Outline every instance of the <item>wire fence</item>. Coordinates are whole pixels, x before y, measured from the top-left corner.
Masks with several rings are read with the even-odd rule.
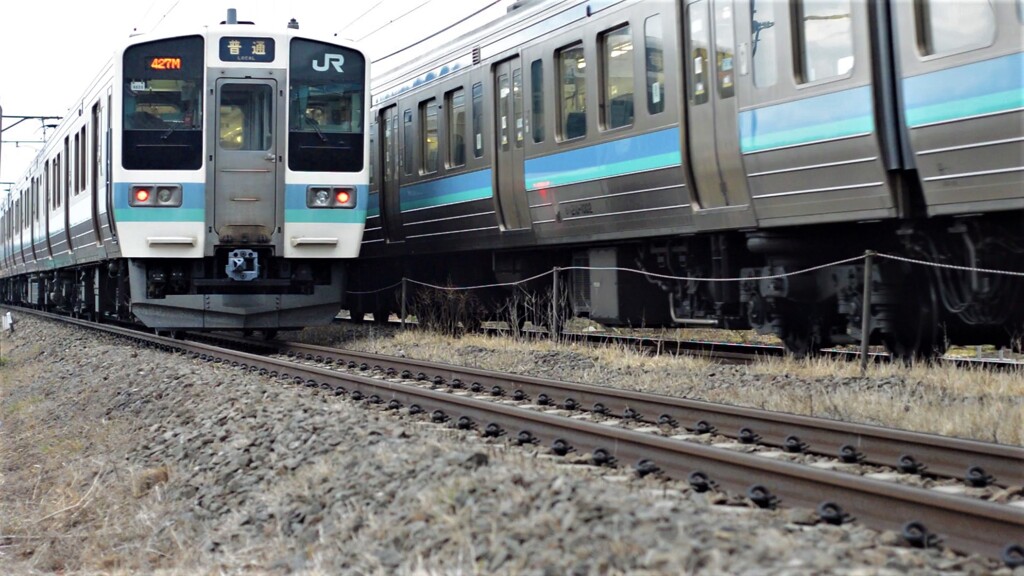
[[[707,282],[711,283],[755,281],[779,279],[801,275],[832,267],[864,261],[870,256],[924,266],[976,273],[1004,275],[1024,278],[1024,272],[973,267],[939,263],[914,259],[896,255],[868,251],[864,254],[790,272],[768,275],[722,278],[666,275],[642,270],[619,267],[599,267],[579,266],[557,267],[539,274],[518,281],[466,286],[441,286],[405,277],[400,281],[385,287],[374,290],[362,291],[346,291],[351,295],[366,295],[375,294],[399,288],[405,282],[433,289],[447,291],[465,291],[516,286],[524,284],[565,271],[614,271],[641,275],[648,278],[682,282]]]
[[[407,284],[412,284],[449,293],[485,289],[519,286],[552,275],[552,294],[550,310],[549,326],[557,326],[559,322],[558,315],[559,289],[558,274],[563,271],[609,271],[642,275],[646,278],[682,282],[749,282],[778,279],[807,274],[824,269],[861,262],[864,264],[861,315],[861,373],[867,373],[868,348],[872,331],[871,302],[872,293],[873,259],[878,258],[901,262],[917,266],[924,266],[976,274],[990,274],[1017,277],[1024,277],[1024,272],[1008,270],[999,270],[926,261],[867,250],[864,254],[790,272],[755,276],[745,276],[728,278],[676,276],[620,267],[595,267],[583,266],[555,267],[551,270],[517,281],[468,286],[441,286],[405,277],[400,281],[380,289],[368,291],[348,291],[353,295],[370,295],[401,288],[400,303],[401,307],[400,318],[404,327],[407,315]]]

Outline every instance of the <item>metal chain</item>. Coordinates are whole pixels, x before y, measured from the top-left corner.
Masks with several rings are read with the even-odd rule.
[[[875,254],[880,257],[915,264],[955,270],[969,272],[975,272],[1015,276],[1020,277],[1024,277],[1024,272],[1007,271],[977,268],[924,261],[898,256],[881,253]]]

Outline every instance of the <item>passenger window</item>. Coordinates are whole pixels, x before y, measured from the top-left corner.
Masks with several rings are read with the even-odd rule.
[[[543,82],[543,61],[539,59],[533,61],[531,65],[531,84],[532,124],[533,122],[532,132],[533,142],[538,143],[544,141],[544,122],[543,111],[544,105]]]
[[[649,114],[656,114],[663,111],[665,96],[664,91],[665,81],[664,68],[662,24],[660,14],[647,19],[645,23],[645,58],[647,93],[647,106]]]
[[[448,120],[448,167],[457,167],[465,165],[465,137],[466,123],[465,98],[464,89],[460,88],[449,93],[446,99],[448,110],[447,116]]]
[[[81,144],[79,160],[80,183],[79,192],[86,190],[87,170],[87,138],[86,127],[84,126],[80,129]]]
[[[406,175],[411,175],[413,167],[414,134],[413,125],[413,115],[411,110],[407,109],[403,114],[404,131],[403,140],[403,170]]]
[[[806,83],[820,81],[847,75],[854,67],[854,51],[851,6],[850,0],[802,0],[798,5],[798,17],[800,42],[798,48],[801,54],[799,77],[801,82]]]
[[[483,116],[483,87],[481,83],[475,83],[472,88],[472,109],[473,121],[474,143],[474,154],[475,158],[479,158],[483,156],[483,138],[482,134]]]
[[[82,156],[80,146],[80,136],[76,133],[74,137],[74,162],[75,166],[73,172],[73,180],[72,195],[78,195],[80,189],[81,175],[81,160]]]
[[[603,35],[603,60],[602,64],[604,111],[603,123],[609,129],[632,125],[634,116],[633,103],[634,79],[634,57],[631,29],[628,25]]]
[[[514,123],[513,129],[515,134],[515,148],[522,148],[525,136],[524,132],[525,128],[524,124],[523,105],[523,90],[522,71],[518,68],[514,68],[512,74],[513,119]]]
[[[558,55],[559,67],[559,80],[561,84],[559,107],[561,135],[564,141],[586,136],[586,64],[582,43],[578,45],[559,51]]]
[[[435,99],[431,99],[420,104],[422,133],[422,173],[427,174],[437,172],[438,132],[437,118],[438,112]]]
[[[734,60],[734,49],[735,43],[733,11],[731,4],[716,5],[715,20],[716,62],[718,93],[719,100],[733,97],[735,89]]]
[[[776,52],[777,47],[775,28],[775,4],[773,0],[751,2],[751,42],[753,82],[756,87],[768,87],[776,84],[778,74]]]
[[[694,105],[705,104],[708,100],[708,90],[707,81],[709,74],[709,65],[708,61],[709,49],[709,31],[706,20],[706,3],[702,1],[691,4],[687,9],[689,17],[689,32],[691,47],[689,53],[691,67],[690,88],[691,99]]]
[[[918,28],[919,48],[924,55],[951,53],[990,45],[994,41],[996,30],[995,14],[989,0],[959,0],[955,2],[947,0],[921,0],[918,4]],[[1018,0],[1018,12],[1021,7]]]

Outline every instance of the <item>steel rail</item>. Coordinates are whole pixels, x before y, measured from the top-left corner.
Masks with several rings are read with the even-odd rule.
[[[1024,509],[1015,507],[786,462],[636,431],[568,418],[384,379],[370,377],[201,344],[151,337],[158,345],[254,370],[276,368],[278,377],[343,394],[355,400],[428,415],[436,423],[454,422],[457,428],[480,431],[484,436],[507,436],[518,444],[549,445],[553,453],[590,453],[593,464],[632,465],[639,475],[659,474],[671,479],[688,481],[695,490],[719,489],[745,494],[755,504],[766,509],[781,506],[815,508],[824,522],[843,523],[856,519],[873,528],[900,532],[909,544],[925,547],[943,545],[965,553],[976,553],[1011,563],[1024,558]]]
[[[289,342],[266,342],[267,346],[277,346],[279,353],[310,359],[340,359],[369,367],[380,366],[382,370],[392,369],[395,374],[408,373],[409,377],[448,383],[459,381],[468,387],[477,382],[485,392],[511,397],[518,391],[533,401],[546,394],[552,405],[569,406],[656,424],[672,423],[694,432],[713,432],[736,439],[754,439],[761,444],[839,458],[848,462],[861,462],[897,468],[905,472],[964,479],[1006,486],[1024,485],[1024,447],[1005,445],[756,409],[599,386],[502,373],[473,368]]]

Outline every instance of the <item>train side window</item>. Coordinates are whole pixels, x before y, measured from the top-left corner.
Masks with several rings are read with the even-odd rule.
[[[725,99],[734,96],[735,88],[734,52],[735,40],[733,10],[731,4],[715,5],[715,34],[716,52],[717,94],[719,99]]]
[[[80,182],[80,160],[81,156],[80,143],[80,137],[77,132],[74,137],[74,161],[73,180],[72,195],[77,195],[79,190]]]
[[[472,108],[473,122],[474,144],[474,154],[475,158],[482,158],[484,149],[483,146],[483,137],[482,133],[483,127],[483,87],[482,83],[475,83],[472,88]]]
[[[800,23],[798,48],[800,52],[798,77],[801,83],[815,82],[848,75],[855,65],[851,4],[850,0],[804,0],[798,3],[796,21]]]
[[[420,104],[421,124],[422,128],[421,141],[422,164],[421,171],[422,174],[428,174],[437,172],[438,138],[438,109],[436,103],[436,99],[430,99]]]
[[[775,4],[773,0],[762,0],[758,2],[751,2],[751,41],[753,82],[756,87],[769,87],[776,84],[778,73],[778,62],[776,57],[777,43],[775,28]]]
[[[79,171],[80,175],[79,182],[79,193],[85,190],[87,186],[87,137],[86,126],[83,126],[80,131],[81,140],[79,162]]]
[[[946,0],[920,0],[917,4],[918,14],[917,20],[919,49],[923,55],[943,54],[963,51],[990,45],[994,41],[996,32],[996,19],[990,0],[960,0],[953,2]],[[1018,1],[1018,12],[1021,5]]]
[[[411,175],[413,168],[413,154],[414,144],[413,115],[411,109],[406,109],[403,113],[403,128],[404,132],[403,137],[403,170],[405,175]]]
[[[664,89],[665,85],[662,24],[660,14],[645,19],[645,59],[647,94],[647,103],[648,113],[652,115],[664,111],[665,103]]]
[[[606,128],[611,129],[631,125],[634,117],[633,95],[634,89],[634,54],[631,27],[627,25],[604,34],[602,41],[603,57],[602,65],[603,87],[603,123]]]
[[[70,197],[70,193],[72,189],[72,175],[71,168],[75,159],[71,154],[70,137],[65,137],[63,154],[64,160],[64,170],[63,179],[61,187],[62,191],[61,197],[58,201],[58,208],[62,205],[66,197]]]
[[[531,98],[532,134],[533,142],[538,143],[544,141],[544,118],[543,114],[544,106],[543,79],[543,62],[540,58],[531,62]]]
[[[689,57],[691,61],[690,82],[690,97],[694,105],[701,105],[708,101],[709,87],[707,83],[709,75],[709,47],[710,41],[708,25],[706,21],[706,11],[705,2],[697,2],[687,7],[688,15],[690,43]]]
[[[575,45],[558,51],[560,92],[559,107],[561,136],[564,141],[586,136],[586,63],[582,44]]]
[[[460,88],[448,93],[446,98],[448,127],[448,150],[447,167],[452,168],[465,165],[465,146],[466,110],[464,89]]]
[[[44,163],[43,180],[43,189],[45,198],[43,202],[41,202],[41,206],[49,210],[51,194],[50,184],[51,172],[51,164],[49,160]]]
[[[512,72],[512,92],[513,116],[515,139],[515,148],[522,148],[524,142],[525,136],[524,116],[523,111],[523,88],[522,71],[518,68],[514,68]]]

